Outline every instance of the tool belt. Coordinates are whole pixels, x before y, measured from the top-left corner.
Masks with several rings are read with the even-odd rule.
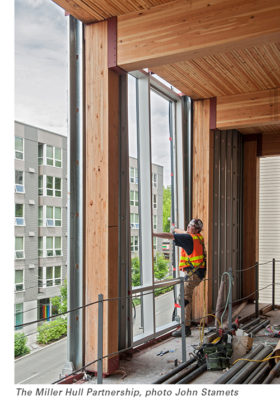
[[[230,366],[230,359],[233,352],[231,340],[231,335],[229,339],[228,334],[224,334],[220,341],[214,345],[213,343],[203,344],[202,349],[201,349],[205,357],[207,366],[207,370],[222,370]]]

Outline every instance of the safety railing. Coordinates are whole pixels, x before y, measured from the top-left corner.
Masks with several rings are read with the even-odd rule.
[[[154,294],[154,290],[159,289],[164,289],[170,286],[174,286],[179,285],[180,289],[180,323],[174,324],[172,328],[180,326],[183,333],[185,330],[185,324],[187,320],[185,320],[184,303],[184,285],[185,277],[181,277],[170,280],[157,282],[150,286],[138,287],[136,292],[124,297],[105,298],[101,293],[98,297],[98,300],[67,311],[63,313],[46,317],[38,320],[16,325],[15,328],[24,327],[61,317],[67,317],[70,313],[93,306],[97,306],[98,310],[97,335],[97,358],[81,367],[81,368],[72,372],[68,375],[61,378],[52,384],[58,383],[69,377],[80,372],[85,372],[87,368],[93,364],[97,363],[97,383],[101,384],[103,380],[103,360],[128,351],[134,348],[131,346],[106,355],[103,354],[103,325],[104,303],[114,301],[127,299],[130,303],[134,295],[140,292],[144,295],[149,294]],[[233,270],[230,268],[228,272],[223,273],[221,277],[226,276],[229,278],[229,289],[226,304],[223,308],[224,310],[222,317],[228,307],[228,327],[231,328],[232,324],[232,305],[238,302],[242,301],[255,294],[255,308],[256,318],[259,314],[259,291],[265,288],[272,287],[272,309],[275,310],[275,286],[280,284],[276,282],[276,275],[275,266],[276,262],[280,262],[280,260],[272,259],[273,260],[263,263],[256,262],[253,266],[240,270]],[[232,286],[235,278],[234,273],[245,272],[255,267],[255,278],[256,280],[255,291],[248,295],[237,300],[232,301]],[[272,283],[267,285],[259,290],[259,266],[268,264],[272,262]],[[186,339],[185,334],[181,334],[182,363],[186,362],[187,357],[186,352]],[[210,316],[205,314],[204,316],[197,319],[187,321],[200,321]],[[33,334],[37,334],[37,331],[23,335],[26,337]],[[212,281],[208,278],[203,281]]]

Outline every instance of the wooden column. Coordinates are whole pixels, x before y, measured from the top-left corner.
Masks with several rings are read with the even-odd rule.
[[[85,26],[85,54],[86,78],[85,85],[86,107],[85,180],[85,305],[98,300],[98,294],[103,294],[105,299],[118,297],[118,207],[119,185],[119,75],[108,69],[107,57],[108,39],[108,21],[95,24]],[[104,302],[103,341],[104,339],[103,356],[118,351],[118,300]],[[97,358],[97,304],[86,307],[85,313],[85,365]],[[118,367],[118,357],[103,359],[104,373],[110,373]],[[97,363],[88,367],[88,371],[97,371]]]
[[[192,194],[193,200],[193,217],[202,219],[204,225],[203,234],[205,240],[205,244],[207,252],[207,266],[208,268],[206,277],[212,278],[208,271],[212,266],[211,260],[212,252],[211,238],[212,232],[212,220],[213,176],[213,154],[214,140],[213,131],[210,131],[210,99],[195,101],[193,104],[193,190]],[[193,310],[192,315],[195,319],[203,316],[204,308],[204,299],[203,282],[195,291],[193,298]],[[205,302],[207,314],[212,306],[212,281],[206,281],[206,293]]]

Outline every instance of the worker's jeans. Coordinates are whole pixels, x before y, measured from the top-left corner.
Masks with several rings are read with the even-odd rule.
[[[191,315],[192,303],[192,299],[194,288],[198,286],[202,280],[199,276],[195,273],[190,276],[189,277],[187,272],[185,272],[186,278],[187,279],[184,283],[184,289],[185,309],[185,325],[187,326],[191,326]]]

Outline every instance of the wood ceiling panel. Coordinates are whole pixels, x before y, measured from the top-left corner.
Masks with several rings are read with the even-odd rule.
[[[89,23],[103,20],[114,16],[118,16],[132,12],[150,9],[150,8],[172,2],[172,0],[99,0],[51,0],[60,6],[66,11],[76,18],[85,23]]]
[[[239,50],[234,49],[228,52],[214,55],[202,58],[197,58],[190,61],[150,68],[155,73],[167,81],[185,94],[195,99],[239,94],[268,89],[272,89],[280,86],[280,42],[252,47],[247,49]]]

